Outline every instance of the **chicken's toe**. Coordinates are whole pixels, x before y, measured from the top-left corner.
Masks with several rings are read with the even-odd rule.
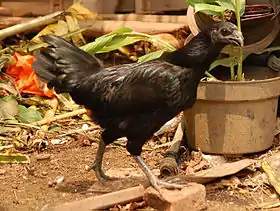
[[[183,184],[173,183],[167,182],[157,179],[156,179],[152,182],[151,180],[151,185],[156,189],[159,191],[160,188],[173,189],[182,189],[187,186],[187,184]]]

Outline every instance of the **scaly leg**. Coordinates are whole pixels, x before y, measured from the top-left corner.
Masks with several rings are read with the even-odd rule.
[[[159,191],[160,188],[173,189],[181,189],[185,187],[186,187],[186,185],[176,184],[174,184],[166,182],[160,180],[154,175],[153,174],[142,158],[141,156],[133,156],[133,157],[147,177],[149,181],[154,188]]]
[[[94,162],[90,167],[88,170],[89,170],[93,169],[95,172],[97,178],[100,182],[104,182],[106,180],[113,180],[117,178],[107,176],[103,171],[102,168],[102,163],[103,157],[105,150],[106,146],[102,138],[101,137],[99,144],[99,146],[97,151],[96,158]]]

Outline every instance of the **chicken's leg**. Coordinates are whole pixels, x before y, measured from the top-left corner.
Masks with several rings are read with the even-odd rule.
[[[104,180],[113,180],[117,178],[107,176],[103,171],[102,168],[102,163],[103,157],[105,150],[106,146],[104,142],[101,137],[99,144],[98,150],[97,151],[96,158],[94,162],[89,168],[88,170],[89,170],[93,169],[95,172],[97,178],[100,182],[104,182]]]
[[[173,189],[181,189],[187,186],[185,185],[177,184],[165,182],[158,179],[151,171],[144,161],[141,156],[133,156],[133,157],[138,164],[141,168],[147,177],[149,181],[154,188],[159,191],[160,188]]]

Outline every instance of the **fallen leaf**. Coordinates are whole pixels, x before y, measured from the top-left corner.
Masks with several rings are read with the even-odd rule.
[[[89,20],[96,19],[97,15],[97,14],[92,12],[81,4],[80,3],[76,3],[72,5],[66,10],[66,11],[70,13],[72,13],[70,14],[80,20]]]
[[[262,168],[267,175],[268,175],[268,179],[270,183],[274,188],[279,195],[280,195],[280,153],[277,154],[272,156],[266,159],[262,162]]]
[[[66,16],[65,19],[66,17],[66,22],[68,26],[70,32],[72,32],[80,29],[78,22],[76,18],[71,16]],[[77,33],[79,34],[76,34],[71,37],[74,44],[78,46],[80,46],[86,44],[86,42],[84,38],[83,37],[82,33]]]
[[[190,175],[185,175],[185,178],[190,181],[200,183],[202,184],[207,183],[216,179],[235,174],[236,173],[242,170],[251,165],[256,161],[252,159],[244,159],[239,161],[228,163],[223,163],[212,168],[205,170],[200,171]]]
[[[34,109],[29,107],[29,108],[24,107],[26,106],[20,105],[18,107],[18,115],[17,115],[20,120],[24,123],[30,123],[42,120],[42,117],[40,112]]]
[[[0,98],[0,119],[14,119],[14,116],[17,115],[18,111],[18,104],[17,100],[13,97],[11,96],[3,96],[1,97]]]
[[[29,157],[25,155],[21,154],[8,154],[0,153],[0,163],[30,163]]]
[[[69,30],[68,25],[65,21],[61,20],[59,20],[56,26],[56,28],[54,34],[58,36],[61,36],[67,34]]]
[[[35,37],[33,37],[31,41],[33,41],[37,43],[41,43],[42,42],[39,37],[43,35],[52,34],[54,34],[57,27],[57,24],[55,23],[53,24],[51,24],[42,29]]]

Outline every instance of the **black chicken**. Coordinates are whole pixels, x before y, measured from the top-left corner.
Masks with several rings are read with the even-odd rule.
[[[40,53],[36,56],[36,60],[33,64],[33,68],[41,80],[47,83],[50,88],[54,87],[57,93],[63,93],[68,92],[76,103],[83,105],[92,112],[92,119],[104,129],[95,160],[92,166],[99,181],[110,178],[104,174],[101,167],[105,147],[120,137],[128,137],[127,150],[134,158],[150,181],[151,185],[157,189],[161,187],[170,188],[182,188],[182,185],[164,182],[155,177],[141,157],[142,146],[162,125],[185,109],[192,107],[196,99],[198,85],[212,62],[216,59],[223,47],[229,44],[243,45],[243,40],[241,35],[234,24],[228,22],[215,24],[210,28],[201,32],[185,46],[158,59],[141,64],[135,63],[106,68],[94,57],[81,50],[58,36],[50,35],[41,36],[42,41],[49,43],[49,47],[41,49]]]

